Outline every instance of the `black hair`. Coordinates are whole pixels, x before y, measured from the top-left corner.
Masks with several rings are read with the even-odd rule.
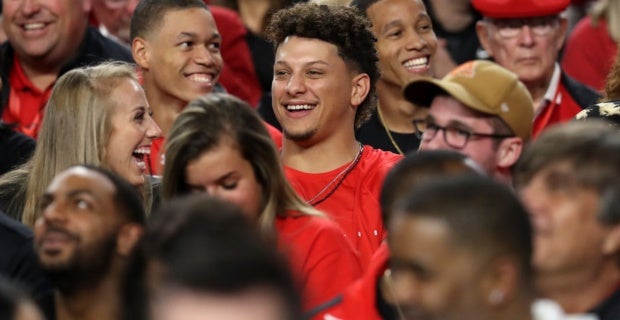
[[[280,297],[289,319],[299,319],[301,304],[297,286],[294,281],[286,261],[280,254],[272,243],[267,242],[236,206],[203,194],[197,194],[175,199],[165,205],[153,218],[137,248],[136,254],[130,263],[124,287],[124,299],[128,304],[124,311],[126,319],[145,319],[149,296],[145,281],[148,276],[149,265],[155,263],[161,266],[163,271],[155,276],[159,279],[160,288],[170,285],[198,292],[226,294],[230,295],[254,288],[265,288],[274,290]]]
[[[134,11],[131,19],[130,30],[130,37],[132,40],[137,37],[145,38],[149,33],[158,28],[163,22],[163,17],[168,11],[195,8],[201,8],[210,11],[203,0],[141,0]]]
[[[428,181],[412,190],[397,204],[395,214],[407,217],[420,217],[438,219],[446,224],[453,244],[458,247],[463,248],[483,258],[491,258],[501,255],[513,257],[518,264],[524,278],[530,280],[532,276],[532,270],[531,263],[533,246],[532,241],[533,232],[527,211],[512,190],[505,185],[486,177],[477,175],[459,175]]]
[[[370,90],[363,102],[357,108],[354,127],[358,128],[369,119],[376,106],[375,85],[380,75],[377,63],[378,59],[375,43],[376,39],[371,30],[371,22],[355,8],[344,6],[319,5],[310,3],[301,3],[279,11],[274,14],[266,31],[266,35],[269,41],[273,43],[276,49],[288,36],[294,36],[317,39],[327,42],[336,46],[340,57],[354,70],[368,75],[371,83]]]

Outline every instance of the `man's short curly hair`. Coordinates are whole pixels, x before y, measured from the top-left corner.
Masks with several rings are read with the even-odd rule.
[[[276,49],[288,36],[294,36],[317,39],[333,44],[338,48],[338,54],[348,65],[356,70],[369,76],[371,83],[370,92],[357,109],[354,127],[359,128],[365,121],[369,119],[376,105],[375,84],[379,77],[379,70],[377,65],[378,59],[375,45],[376,39],[372,32],[370,21],[355,8],[344,6],[319,5],[310,3],[302,3],[275,13],[266,30],[266,35],[269,41],[273,43]]]

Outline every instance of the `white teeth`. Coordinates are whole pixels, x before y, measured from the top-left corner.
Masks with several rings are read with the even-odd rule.
[[[287,110],[292,111],[306,110],[310,110],[314,109],[314,106],[312,105],[305,104],[301,105],[287,105],[286,108]]]
[[[141,170],[146,170],[146,165],[144,161],[136,160],[136,163],[140,169]]]
[[[24,29],[29,30],[41,29],[46,25],[43,23],[29,23],[24,25]]]
[[[190,80],[197,82],[206,83],[211,83],[212,81],[212,77],[208,75],[202,74],[193,74],[189,76]]]
[[[136,154],[145,154],[150,155],[150,148],[146,147],[141,147],[139,148],[134,150],[133,153]]]
[[[417,67],[426,66],[428,63],[428,58],[426,57],[422,57],[420,58],[412,59],[405,62],[404,65],[405,67],[409,68],[413,68]]]

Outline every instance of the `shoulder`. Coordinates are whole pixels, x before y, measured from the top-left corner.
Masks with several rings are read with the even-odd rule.
[[[27,227],[21,223],[6,215],[4,212],[0,211],[0,240],[1,246],[8,245],[15,245],[16,242],[22,242],[31,241],[33,237],[32,231]]]
[[[583,108],[591,105],[596,103],[599,98],[600,100],[601,95],[595,91],[595,90],[576,80],[571,77],[564,72],[562,72],[561,81],[570,95],[575,101],[577,104]]]

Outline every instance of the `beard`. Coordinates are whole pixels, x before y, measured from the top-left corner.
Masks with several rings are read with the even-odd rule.
[[[93,287],[97,286],[104,277],[108,274],[116,249],[118,232],[114,231],[107,234],[100,240],[88,246],[80,246],[80,238],[77,236],[73,236],[78,245],[72,255],[64,261],[55,263],[49,263],[42,261],[39,254],[37,255],[42,269],[47,274],[48,278],[62,294],[68,296],[76,292]]]
[[[316,128],[304,132],[294,133],[291,132],[283,128],[282,132],[284,137],[287,139],[298,142],[303,141],[309,140],[311,138],[316,134],[318,130]]]

